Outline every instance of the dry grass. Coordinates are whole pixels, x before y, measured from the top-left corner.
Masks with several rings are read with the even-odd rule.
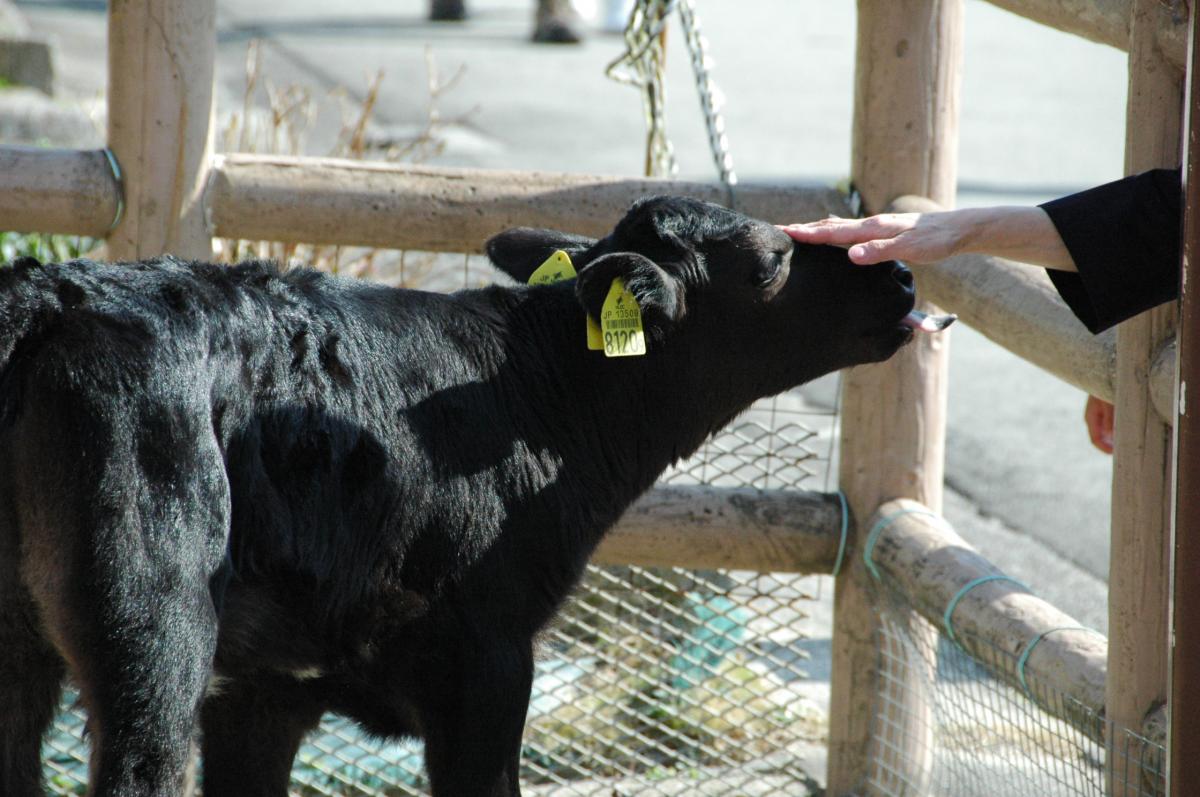
[[[241,110],[232,114],[220,133],[220,147],[227,152],[298,156],[307,154],[308,140],[320,115],[335,105],[341,124],[333,146],[324,154],[330,157],[398,163],[424,163],[440,155],[445,148],[444,131],[448,126],[462,123],[469,114],[445,119],[440,109],[441,102],[465,74],[462,66],[447,78],[443,76],[429,47],[425,52],[426,90],[426,114],[418,131],[406,137],[380,136],[373,123],[385,74],[381,69],[368,78],[365,91],[359,99],[343,87],[321,95],[301,84],[277,85],[262,73],[262,44],[256,40],[248,45]],[[292,242],[216,239],[214,248],[218,260],[231,263],[253,258],[275,260],[284,264],[303,265],[350,276],[379,279],[398,285],[419,286],[434,266],[434,254]]]

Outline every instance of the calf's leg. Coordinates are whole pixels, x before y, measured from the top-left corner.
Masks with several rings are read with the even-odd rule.
[[[519,766],[521,741],[533,678],[533,658],[530,643],[524,642],[497,649],[477,651],[458,656],[457,684],[451,685],[434,675],[429,682],[439,686],[422,707],[426,761],[433,797],[520,797]]]
[[[7,797],[39,797],[43,795],[40,751],[44,735],[51,722],[59,699],[64,671],[62,660],[39,631],[35,609],[27,593],[20,588],[15,569],[0,567],[0,703],[0,795]]]
[[[201,722],[203,733],[204,797],[286,797],[292,765],[304,735],[317,725],[323,712],[322,706],[301,683],[288,683],[286,676],[270,676],[270,683],[260,679],[223,682],[219,679],[216,687],[203,705]]]
[[[229,493],[220,453],[205,413],[178,406],[114,406],[113,400],[70,393],[60,387],[40,406],[23,417],[15,431],[14,504],[24,542],[23,572],[49,634],[73,673],[89,716],[92,746],[89,794],[93,797],[163,797],[180,794],[186,781],[189,749],[216,642],[216,615],[208,585],[222,560],[229,524]]]

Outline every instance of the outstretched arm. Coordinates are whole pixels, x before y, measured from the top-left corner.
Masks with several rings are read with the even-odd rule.
[[[1098,333],[1142,311],[1179,296],[1181,173],[1178,168],[1148,171],[1044,203],[1041,207],[989,207],[920,214],[884,214],[864,219],[830,219],[783,227],[798,242],[847,246],[850,259],[861,265],[895,258],[915,264],[934,262],[962,252],[986,253],[1050,268],[1049,276],[1066,303],[1091,332]],[[1084,415],[1094,444],[1103,451],[1111,451],[1113,411],[1111,405],[1091,397]]]
[[[861,219],[830,218],[808,223],[789,225],[781,228],[800,243],[846,245],[851,261],[864,265],[892,259],[918,264],[934,262],[957,254],[982,253],[1065,271],[1076,271],[1075,263],[1050,218],[1040,207],[998,206],[929,213],[883,214]]]

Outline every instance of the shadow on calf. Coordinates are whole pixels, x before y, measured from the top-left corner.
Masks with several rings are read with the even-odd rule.
[[[487,244],[493,262],[522,284],[555,249],[570,253],[579,276],[543,286],[491,287],[446,295],[395,289],[257,262],[228,267],[168,259],[126,264],[21,262],[0,272],[0,718],[0,793],[12,797],[40,794],[40,741],[68,674],[91,718],[91,794],[127,797],[181,792],[190,742],[199,727],[206,795],[284,795],[299,742],[327,710],[350,717],[374,735],[422,737],[434,795],[518,795],[518,757],[533,672],[533,640],[568,595],[602,535],[658,476],[753,402],[839,368],[889,358],[913,333],[902,321],[914,302],[911,274],[895,263],[856,268],[838,249],[798,245],[769,225],[701,201],[664,197],[641,201],[600,241],[544,230],[512,229]],[[645,354],[611,358],[588,348],[585,315],[597,318],[617,278],[637,300],[645,330]]]

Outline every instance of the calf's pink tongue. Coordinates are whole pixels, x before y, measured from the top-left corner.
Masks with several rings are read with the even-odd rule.
[[[957,316],[953,314],[930,315],[913,309],[900,323],[916,331],[931,333],[939,332],[945,329],[957,320]]]

